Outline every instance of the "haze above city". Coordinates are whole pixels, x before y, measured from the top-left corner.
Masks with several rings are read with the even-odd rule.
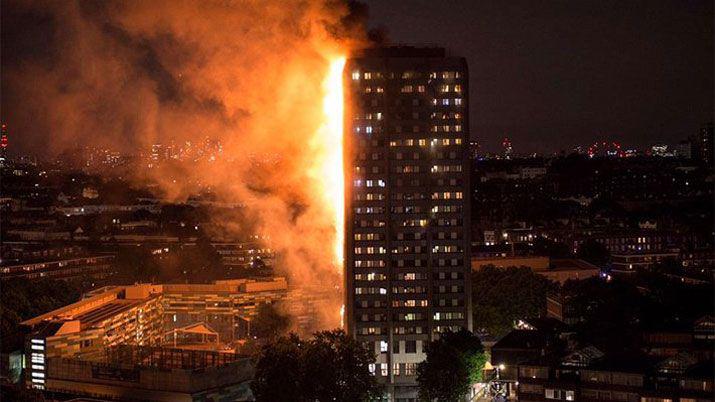
[[[636,1],[625,3],[617,1],[589,2],[550,1],[546,2],[519,1],[504,5],[495,2],[367,1],[368,27],[379,31],[388,43],[446,45],[452,53],[465,56],[470,68],[471,138],[480,143],[483,152],[500,152],[502,138],[509,137],[517,154],[566,152],[599,141],[618,141],[626,148],[648,149],[655,143],[674,144],[692,135],[705,123],[712,121],[713,105],[713,3],[703,0],[677,2]],[[16,73],[29,63],[50,66],[60,63],[67,44],[62,39],[66,23],[54,18],[51,13],[12,3],[5,4],[2,17],[3,118],[13,132],[14,148],[19,153],[42,153],[47,138],[57,142],[49,132],[57,129],[41,121],[33,122],[36,113],[27,113],[26,91],[7,84],[6,76]],[[191,96],[185,93],[174,93],[176,77],[170,78],[160,63],[151,62],[162,40],[134,38],[141,41],[130,45],[148,53],[143,67],[158,83],[165,96]],[[85,6],[82,12],[87,21],[101,21],[91,7]],[[209,99],[204,107],[212,107]]]

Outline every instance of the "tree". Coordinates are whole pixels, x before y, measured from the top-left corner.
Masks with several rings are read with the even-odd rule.
[[[487,266],[472,274],[472,292],[474,323],[476,329],[483,330],[496,337],[501,337],[511,330],[515,321],[539,316],[544,308],[546,293],[557,286],[544,277],[525,267],[497,268],[493,266]]]
[[[288,315],[280,313],[274,304],[264,303],[258,306],[256,315],[251,324],[251,335],[260,338],[264,338],[270,340],[282,335],[287,331],[290,325],[290,318]]]
[[[548,256],[552,258],[567,258],[572,257],[569,248],[565,243],[552,241],[553,240],[538,236],[533,242],[533,249],[535,254],[540,255],[544,255]]]
[[[75,280],[71,281],[67,280],[40,279],[29,281],[23,278],[16,278],[3,282],[0,294],[0,333],[2,350],[6,352],[21,347],[23,337],[19,332],[18,324],[22,321],[74,302],[79,299],[83,286],[82,282]]]
[[[252,389],[257,401],[266,401],[287,400],[300,402],[305,401],[334,401],[357,402],[366,401],[381,396],[381,390],[374,377],[369,371],[369,365],[374,362],[374,356],[358,342],[345,334],[342,330],[317,332],[311,340],[302,340],[294,334],[277,338],[263,347],[256,366],[256,371],[252,385]]]
[[[117,279],[121,282],[131,283],[145,281],[154,281],[160,273],[161,269],[155,258],[154,258],[146,247],[119,247],[116,258],[115,263],[118,272]]]
[[[304,384],[305,373],[303,364],[304,358],[304,342],[293,333],[288,336],[281,337],[263,347],[256,365],[256,371],[251,386],[256,401],[278,401],[282,400],[299,402],[308,401]]]
[[[597,266],[602,267],[606,265],[610,259],[610,253],[604,245],[592,239],[589,239],[580,245],[577,254],[579,258],[589,262]]]
[[[205,283],[223,277],[223,268],[220,257],[211,243],[208,235],[201,231],[198,232],[195,246],[182,248],[178,251],[178,255],[181,267],[186,273],[187,278],[193,282],[196,281]]]
[[[586,344],[592,344],[607,352],[619,353],[624,350],[635,347],[641,335],[639,328],[650,301],[639,292],[637,286],[621,280],[604,281],[599,278],[591,278],[580,281],[568,281],[564,284],[563,293],[569,300],[574,315],[579,318],[579,322],[574,325],[578,340]]]
[[[426,359],[418,365],[417,369],[420,399],[427,401],[437,400],[441,402],[461,401],[469,391],[471,384],[482,381],[482,371],[487,359],[482,345],[478,337],[467,330],[463,329],[456,333],[448,332],[441,335],[439,339],[429,343],[426,347]]]
[[[371,400],[381,395],[381,391],[376,382],[375,377],[369,372],[369,365],[374,362],[374,355],[354,339],[341,330],[317,332],[311,341],[306,344],[306,358],[304,362],[306,370],[306,385],[312,400],[356,402]]]

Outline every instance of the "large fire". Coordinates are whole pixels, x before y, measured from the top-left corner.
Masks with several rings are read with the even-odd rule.
[[[332,214],[335,219],[335,234],[334,249],[336,266],[341,270],[344,258],[344,210],[344,185],[343,162],[343,99],[342,76],[345,58],[341,57],[331,62],[328,76],[324,82],[324,88],[325,94],[323,102],[323,109],[326,120],[322,130],[322,140],[324,141],[326,153],[322,169],[326,202],[332,209]]]
[[[201,234],[213,239],[269,239],[264,246],[274,251],[273,269],[276,275],[286,276],[294,289],[326,290],[321,326],[326,329],[337,325],[344,254],[343,95],[342,80],[346,53],[363,45],[363,15],[345,2],[328,0],[243,2],[154,0],[150,2],[104,1],[86,7],[83,2],[68,1],[52,3],[17,2],[17,15],[50,15],[57,25],[51,41],[53,60],[36,58],[12,65],[2,72],[19,102],[11,114],[20,131],[35,134],[38,148],[49,147],[57,153],[80,146],[131,155],[141,168],[123,165],[110,173],[131,181],[138,189],[149,183],[156,196],[166,202],[183,202],[198,195],[215,200],[217,205],[201,220]]]
[[[338,272],[342,275],[344,256],[344,182],[343,165],[343,93],[342,74],[345,63],[345,57],[339,57],[331,61],[327,75],[323,82],[323,114],[324,122],[317,131],[314,139],[316,147],[319,151],[316,156],[314,168],[311,175],[320,186],[319,190],[326,209],[334,221],[334,236],[333,245],[334,263]],[[344,326],[344,304],[340,309],[340,326]]]

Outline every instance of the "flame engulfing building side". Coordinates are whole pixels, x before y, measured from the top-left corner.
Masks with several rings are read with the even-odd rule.
[[[469,192],[468,73],[465,58],[447,57],[444,48],[393,47],[366,50],[347,61],[344,73],[345,100],[346,193],[346,324],[350,334],[367,345],[378,357],[373,370],[396,400],[415,397],[416,365],[425,358],[424,346],[442,331],[471,327],[469,272]]]

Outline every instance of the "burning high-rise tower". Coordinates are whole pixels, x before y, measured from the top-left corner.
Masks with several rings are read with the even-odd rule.
[[[391,398],[415,398],[416,365],[425,358],[425,345],[442,331],[471,328],[469,236],[468,73],[464,58],[447,57],[444,48],[395,47],[367,50],[348,59],[344,72],[346,108],[345,118],[346,174],[346,259],[346,324],[350,334],[367,345],[378,357],[373,371],[388,387]]]

